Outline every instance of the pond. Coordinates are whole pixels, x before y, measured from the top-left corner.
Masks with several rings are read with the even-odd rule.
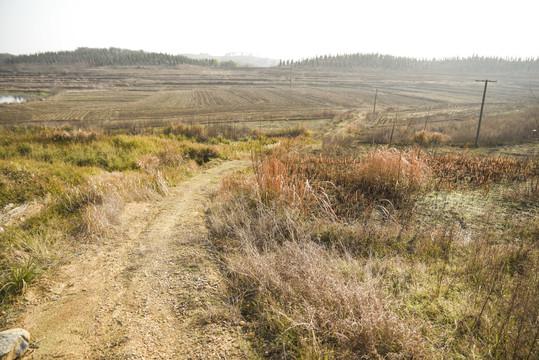
[[[8,95],[9,96],[1,95],[0,96],[0,104],[8,103],[6,104],[19,103],[26,102],[26,99],[21,97],[17,97]]]

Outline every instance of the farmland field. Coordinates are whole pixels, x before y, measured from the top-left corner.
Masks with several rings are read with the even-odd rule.
[[[372,113],[374,92],[378,89],[375,121],[368,123],[374,126],[383,126],[397,121],[401,124],[423,124],[424,120],[450,122],[477,119],[483,86],[475,81],[477,75],[451,75],[372,70],[287,69],[283,68],[260,69],[256,68],[226,69],[203,68],[194,66],[174,67],[113,67],[91,68],[51,65],[14,65],[0,67],[0,93],[26,95],[32,100],[25,103],[0,105],[0,125],[9,127],[19,125],[71,125],[83,127],[126,128],[141,128],[180,122],[189,123],[248,122],[299,120],[303,121],[328,120],[345,111],[355,111],[357,119]],[[539,79],[531,79],[524,75],[497,77],[498,83],[489,86],[485,117],[514,113],[529,106],[530,101],[534,99],[533,88],[537,88]]]

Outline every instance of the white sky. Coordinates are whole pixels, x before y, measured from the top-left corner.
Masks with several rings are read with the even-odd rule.
[[[268,1],[246,0],[183,0],[179,1],[153,0],[145,1],[129,0],[0,0],[0,53],[24,54],[49,51],[72,50],[78,47],[114,47],[179,54],[186,53],[207,53],[218,56],[230,52],[240,52],[278,59],[299,59],[318,55],[350,53],[378,53],[425,58],[478,55],[507,57],[539,57],[539,3],[535,0],[357,0],[353,1],[337,0],[272,0]]]

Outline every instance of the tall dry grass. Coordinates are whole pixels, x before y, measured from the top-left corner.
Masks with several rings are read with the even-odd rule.
[[[427,345],[406,321],[399,317],[394,310],[397,300],[391,296],[379,277],[357,260],[312,241],[311,230],[304,223],[300,213],[291,208],[275,207],[276,203],[266,204],[240,193],[231,195],[228,200],[212,210],[210,221],[213,234],[219,237],[218,247],[222,250],[222,260],[227,270],[229,296],[247,318],[252,321],[256,335],[265,341],[264,350],[268,358],[297,358],[316,359],[325,357],[342,359],[366,357],[370,358],[413,357],[420,358],[425,356]]]
[[[254,331],[261,354],[268,358],[312,359],[327,358],[491,358],[532,359],[538,355],[539,251],[537,244],[539,222],[526,214],[539,206],[533,199],[526,203],[524,213],[512,205],[503,203],[493,190],[480,194],[489,207],[482,212],[460,207],[461,214],[453,216],[445,204],[454,192],[484,191],[488,185],[503,193],[517,184],[516,191],[534,190],[528,176],[535,172],[533,162],[471,157],[467,155],[444,155],[422,154],[417,151],[379,148],[357,158],[312,156],[289,150],[254,159],[253,174],[228,178],[208,217],[218,255],[227,275],[230,301],[237,306]],[[446,171],[469,176],[453,178],[454,187],[436,187]],[[359,190],[367,201],[359,202],[352,196]],[[443,203],[415,202],[425,196]],[[325,208],[319,205],[321,199],[331,206]],[[395,207],[401,196],[408,200]],[[433,193],[445,193],[438,199]],[[475,185],[469,186],[470,177]]]
[[[309,136],[310,132],[305,124],[292,126],[269,130],[258,128],[250,128],[239,122],[232,122],[224,124],[219,123],[215,124],[208,124],[204,126],[200,124],[186,124],[180,123],[167,125],[163,129],[163,134],[168,135],[183,136],[187,138],[194,139],[200,142],[227,142],[228,139],[235,140],[254,138],[262,136],[268,137],[289,138],[294,138],[302,136]]]
[[[422,130],[415,132],[412,138],[413,142],[424,146],[433,145],[438,145],[446,143],[451,140],[450,136],[443,134],[439,132],[433,132]]]
[[[408,123],[396,122],[394,126],[390,125],[395,120],[388,117],[378,118],[376,125],[371,122],[364,124],[364,130],[355,137],[363,143],[388,144],[408,144],[412,141],[423,145],[444,143],[461,144],[474,144],[476,136],[478,123],[477,115],[470,118],[470,114],[463,114],[460,119],[448,120],[455,115],[447,114],[441,114],[426,123],[421,117],[412,118]],[[539,115],[538,106],[534,104],[525,104],[510,113],[486,115],[483,119],[479,139],[479,146],[489,146],[507,144],[515,144],[536,141],[539,137]],[[441,135],[431,136],[436,133]]]
[[[523,160],[504,157],[472,156],[465,154],[450,153],[441,155],[426,155],[424,158],[429,167],[436,173],[442,183],[457,185],[467,184],[476,185],[488,185],[495,182],[512,182],[536,179],[539,177],[539,164],[536,159]]]
[[[410,203],[414,194],[427,184],[430,171],[416,149],[402,151],[392,148],[379,148],[362,158],[352,157],[302,156],[291,154],[275,154],[269,157],[256,159],[253,164],[261,198],[265,203],[272,197],[284,196],[287,202],[301,205],[306,211],[320,206],[327,211],[333,211],[340,216],[357,217],[367,207],[376,202],[389,202],[394,207],[403,207]]]

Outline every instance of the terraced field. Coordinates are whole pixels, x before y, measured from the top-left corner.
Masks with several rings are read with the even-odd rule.
[[[158,126],[172,122],[200,123],[273,121],[278,120],[318,120],[331,119],[338,113],[351,110],[364,116],[372,111],[375,90],[378,90],[376,124],[382,125],[393,122],[396,110],[409,114],[400,118],[405,124],[410,117],[422,118],[428,116],[435,120],[468,120],[476,117],[482,93],[482,86],[474,81],[475,75],[448,75],[368,70],[338,71],[303,69],[263,68],[217,69],[189,66],[173,68],[161,67],[114,67],[92,68],[26,65],[22,66],[0,67],[0,93],[30,95],[41,100],[18,104],[0,105],[0,126],[27,125],[53,125],[98,126],[114,128]],[[488,99],[491,110],[502,113],[516,104],[530,99],[530,88],[537,88],[539,80],[523,77],[504,78],[490,87]],[[46,93],[51,96],[35,96]]]

